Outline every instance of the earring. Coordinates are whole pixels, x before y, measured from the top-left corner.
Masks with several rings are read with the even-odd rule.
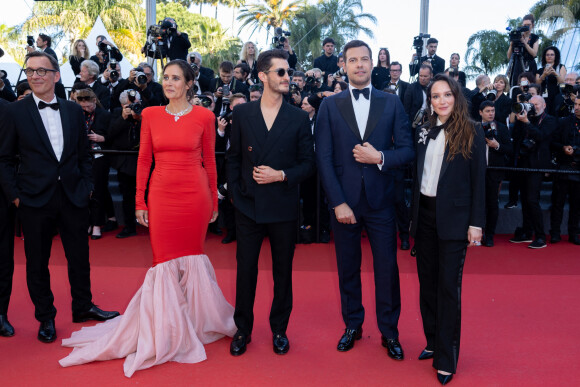
[[[434,109],[432,104],[430,105],[431,115],[434,115]]]

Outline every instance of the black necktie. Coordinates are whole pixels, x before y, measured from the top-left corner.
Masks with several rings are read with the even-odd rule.
[[[361,94],[368,100],[370,95],[370,90],[369,88],[365,88],[361,90],[353,88],[352,92],[355,99],[356,100],[358,101],[359,97]]]
[[[38,107],[39,109],[43,109],[47,107],[49,107],[55,111],[59,109],[59,103],[57,102],[50,104],[46,103],[43,101],[39,101]]]
[[[430,129],[427,135],[428,138],[435,140],[437,137],[440,131],[445,128],[445,125],[438,125],[440,126],[435,126]]]

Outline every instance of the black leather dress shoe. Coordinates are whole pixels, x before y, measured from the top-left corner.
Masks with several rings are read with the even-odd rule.
[[[55,341],[57,336],[56,333],[55,324],[54,319],[52,319],[41,323],[39,328],[38,335],[38,340],[45,343],[51,343]]]
[[[437,378],[439,382],[443,385],[447,384],[448,383],[452,380],[453,376],[453,374],[446,375],[439,373],[437,373]]]
[[[116,311],[104,311],[99,308],[94,304],[90,309],[84,312],[78,313],[73,313],[73,323],[79,323],[84,322],[90,320],[103,321],[111,319],[120,315],[120,313]]]
[[[116,236],[116,238],[122,239],[127,238],[132,236],[136,236],[137,234],[135,230],[131,230],[126,228],[122,228],[124,229],[119,233]]]
[[[485,247],[493,247],[494,245],[494,240],[493,236],[486,236],[485,239],[484,243],[483,243]]]
[[[404,355],[401,344],[399,343],[398,339],[387,339],[386,337],[382,336],[381,337],[382,346],[386,348],[387,348],[387,350],[388,356],[396,360],[402,360],[404,359]]]
[[[231,343],[230,348],[230,354],[234,356],[239,356],[245,353],[247,348],[247,344],[251,343],[251,335],[247,335],[247,336],[243,334],[238,331],[234,336]]]
[[[236,236],[235,233],[228,232],[227,236],[222,239],[221,243],[223,244],[227,244],[231,243],[236,240]]]
[[[91,240],[97,240],[102,238],[102,235],[100,234],[96,234],[98,235],[93,234],[92,236],[91,234]]]
[[[418,360],[425,360],[430,359],[434,357],[434,352],[432,351],[427,351],[425,348],[421,353],[418,358]]]
[[[208,231],[213,234],[220,236],[223,234],[222,230],[218,227],[217,222],[212,222],[208,227]]]
[[[580,236],[576,234],[577,235],[569,236],[569,242],[574,244],[576,245],[580,245]]]
[[[290,346],[289,345],[289,341],[286,335],[287,334],[273,334],[273,349],[276,354],[281,355],[286,354],[288,351]]]
[[[0,315],[0,336],[6,337],[10,337],[14,335],[14,329],[12,325],[8,322],[7,315]]]
[[[357,329],[346,329],[339,342],[337,346],[337,350],[341,352],[345,352],[353,348],[355,340],[361,339],[362,335],[362,327]]]
[[[410,244],[408,240],[402,240],[401,243],[401,247],[400,245],[401,250],[409,250],[410,248]]]

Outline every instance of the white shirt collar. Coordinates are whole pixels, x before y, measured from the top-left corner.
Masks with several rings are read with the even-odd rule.
[[[354,89],[359,89],[351,85],[350,83],[349,86],[349,91],[352,98],[354,98],[352,91]],[[371,83],[369,80],[369,83],[365,86],[361,88],[360,89],[361,90],[365,88],[367,88],[371,89]]]
[[[38,106],[38,105],[41,100],[41,99],[37,97],[33,92],[32,94],[33,98],[35,102],[36,106]],[[57,102],[56,94],[55,96],[54,94],[52,100],[47,102],[48,101],[42,101],[49,104]]]

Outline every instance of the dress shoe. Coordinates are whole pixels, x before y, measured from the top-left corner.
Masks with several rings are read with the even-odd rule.
[[[362,338],[362,327],[358,329],[345,329],[345,332],[342,336],[337,346],[337,350],[341,352],[345,352],[353,348],[355,340],[358,340]]]
[[[281,355],[286,354],[288,351],[290,346],[289,345],[289,341],[286,335],[287,334],[274,334],[273,337],[273,349],[276,354]]]
[[[561,235],[559,234],[552,234],[550,240],[552,244],[553,244],[557,243],[561,241]]]
[[[236,240],[236,234],[232,232],[228,232],[227,236],[222,239],[221,243],[223,244],[227,244],[231,243]]]
[[[569,236],[569,242],[574,244],[576,245],[580,245],[580,237],[577,233],[576,235]]]
[[[84,322],[89,320],[102,321],[111,319],[120,315],[120,313],[116,311],[104,311],[99,308],[94,304],[91,308],[84,312],[78,313],[73,313],[73,323],[79,323]]]
[[[136,236],[137,234],[135,230],[131,230],[125,227],[121,232],[116,235],[116,238],[122,239],[127,238],[132,236]]]
[[[222,231],[217,224],[217,222],[212,222],[208,227],[208,231],[213,234],[220,236],[224,233]]]
[[[504,205],[504,209],[512,209],[517,207],[517,202],[510,201]]]
[[[239,356],[245,353],[247,346],[251,341],[251,335],[247,335],[247,336],[243,334],[238,331],[234,336],[231,343],[230,348],[230,354],[234,356]]]
[[[91,235],[91,240],[97,240],[102,238],[102,234],[96,234]]]
[[[433,351],[429,351],[425,349],[421,352],[421,353],[418,358],[418,360],[425,360],[430,359],[434,357],[434,353]]]
[[[542,238],[536,238],[532,243],[527,246],[530,248],[535,249],[539,249],[547,247],[547,245],[544,239]]]
[[[485,236],[484,246],[487,247],[493,247],[494,245],[494,237],[492,236]]]
[[[10,337],[14,335],[14,329],[12,325],[8,322],[7,315],[0,315],[0,336],[6,337]]]
[[[118,223],[117,221],[107,220],[106,224],[105,225],[102,229],[102,232],[108,232],[116,230],[118,227]]]
[[[320,243],[329,243],[330,241],[330,235],[329,231],[325,230],[323,230],[320,232],[320,236],[319,239]]]
[[[388,339],[384,336],[381,336],[381,340],[382,344],[383,347],[387,348],[387,352],[389,357],[396,360],[403,360],[404,358],[404,354],[401,345],[398,340],[399,339]]]
[[[56,333],[55,324],[54,319],[52,319],[41,323],[39,328],[38,335],[38,340],[45,343],[50,343],[55,341],[57,336]]]
[[[509,240],[512,243],[530,243],[533,241],[532,240],[531,236],[523,232],[522,228],[519,227],[515,229],[514,237]]]
[[[401,243],[400,249],[403,250],[409,250],[410,248],[410,244],[408,240],[402,240]]]
[[[439,373],[437,373],[437,378],[439,382],[443,385],[447,384],[448,383],[452,380],[453,376],[453,374],[446,375]]]

